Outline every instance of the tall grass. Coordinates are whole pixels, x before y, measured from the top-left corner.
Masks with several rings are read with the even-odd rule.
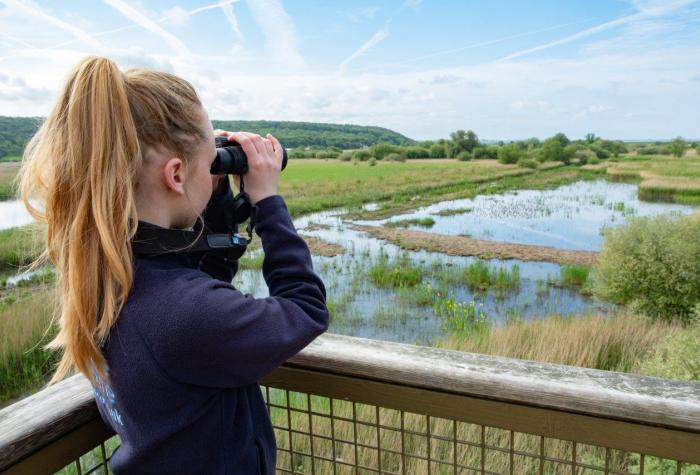
[[[502,266],[495,267],[483,260],[479,260],[467,266],[464,272],[464,276],[465,282],[470,289],[484,291],[491,288],[500,291],[519,290],[520,282],[520,270],[519,265],[515,264],[509,268]]]
[[[22,227],[0,230],[0,270],[17,270],[18,267],[30,264],[43,250],[44,244],[41,238],[38,226],[34,225],[27,225]]]
[[[630,372],[662,338],[676,331],[679,327],[673,324],[655,323],[637,316],[622,313],[608,318],[597,316],[566,317],[558,316],[550,316],[540,320],[516,321],[501,327],[494,327],[480,338],[454,334],[437,343],[439,347],[463,351],[605,370]]]
[[[576,265],[562,265],[560,272],[559,280],[556,284],[563,286],[577,286],[582,287],[587,284],[590,272],[590,268],[586,266]]]
[[[413,287],[420,283],[422,278],[422,273],[420,268],[412,264],[409,258],[406,256],[401,257],[391,262],[385,254],[381,254],[376,262],[370,269],[370,276],[375,285],[379,287],[388,288]]]
[[[39,388],[43,383],[57,361],[57,355],[42,348],[55,334],[56,328],[52,327],[47,333],[51,320],[54,292],[50,285],[42,285],[37,289],[16,288],[9,291],[0,302],[0,403]]]
[[[383,226],[390,228],[395,228],[400,227],[405,228],[414,225],[425,228],[430,228],[435,224],[435,220],[430,217],[424,217],[422,218],[411,218],[405,219],[386,222]]]

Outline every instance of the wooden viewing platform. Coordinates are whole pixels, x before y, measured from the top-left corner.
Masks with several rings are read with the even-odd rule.
[[[326,334],[261,381],[278,442],[278,473],[371,473],[584,473],[685,473],[689,464],[700,464],[700,384],[542,363]],[[0,473],[53,473],[97,446],[96,468],[110,458],[102,443],[113,435],[101,421],[88,381],[78,374],[0,411]],[[657,472],[658,456],[673,467],[671,471]]]

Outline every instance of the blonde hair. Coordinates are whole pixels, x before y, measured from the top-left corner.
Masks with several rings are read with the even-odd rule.
[[[19,193],[30,214],[44,225],[46,248],[34,265],[50,261],[57,269],[57,306],[55,315],[59,324],[58,335],[45,347],[64,350],[49,384],[57,383],[73,370],[79,370],[94,384],[93,369],[105,380],[107,376],[107,363],[99,347],[104,343],[128,296],[133,282],[131,240],[135,234],[138,220],[134,199],[134,191],[139,179],[145,148],[162,145],[176,152],[186,160],[188,147],[206,137],[199,124],[201,102],[192,86],[182,79],[167,73],[143,69],[132,69],[122,73],[111,60],[90,56],[79,63],[70,74],[53,109],[25,150],[19,181]]]

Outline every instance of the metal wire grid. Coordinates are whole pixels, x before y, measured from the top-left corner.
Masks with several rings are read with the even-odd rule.
[[[58,475],[87,475],[94,474],[107,475],[112,473],[108,463],[117,447],[109,448],[106,445],[112,440],[118,440],[116,437],[101,443],[97,446],[56,473]]]
[[[486,426],[401,411],[387,408],[264,386],[264,396],[277,441],[277,473],[304,474],[432,474],[592,474],[639,475],[647,473],[680,474],[700,473],[700,466],[612,449]]]

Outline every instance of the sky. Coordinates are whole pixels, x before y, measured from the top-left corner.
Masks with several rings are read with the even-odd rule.
[[[444,138],[457,129],[472,129],[485,140],[512,140],[530,137],[544,138],[561,131],[576,139],[590,132],[602,137],[629,140],[643,139],[700,138],[700,0],[496,0],[488,2],[473,0],[186,0],[172,1],[150,0],[0,0],[0,115],[44,116],[51,110],[58,91],[72,67],[87,54],[109,57],[123,69],[143,67],[169,71],[193,83],[211,118],[309,121],[383,126],[419,140]]]

